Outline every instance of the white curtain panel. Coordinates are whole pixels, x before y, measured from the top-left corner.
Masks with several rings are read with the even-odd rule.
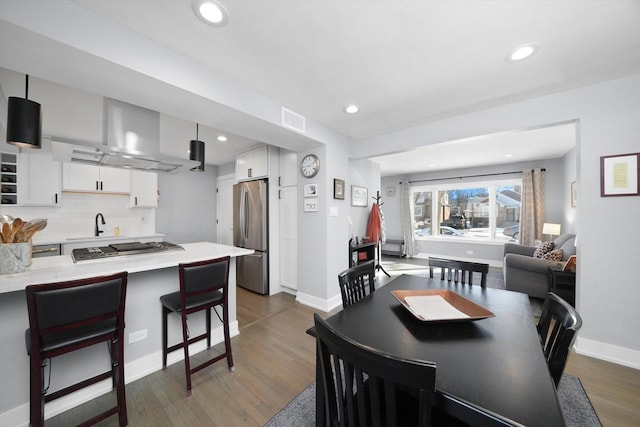
[[[521,207],[521,215],[520,236],[522,244],[533,246],[537,240],[542,238],[542,229],[544,221],[544,196],[545,192],[544,185],[545,185],[544,172],[539,168],[537,169],[530,169],[523,171],[523,189]]]
[[[417,247],[413,233],[412,216],[410,198],[411,197],[409,183],[407,182],[402,182],[401,187],[401,214],[402,220],[403,238],[405,245],[406,257],[412,257],[418,253]]]

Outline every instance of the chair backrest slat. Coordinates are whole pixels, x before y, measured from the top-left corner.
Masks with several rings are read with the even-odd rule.
[[[445,280],[445,271],[447,274],[447,280],[452,281],[452,276],[455,283],[461,281],[464,285],[468,279],[469,286],[473,284],[473,273],[476,272],[481,274],[481,287],[486,287],[486,282],[490,264],[439,258],[429,257],[429,277],[433,279],[433,271],[434,267],[439,267],[441,270],[441,280]]]
[[[361,345],[339,333],[319,316],[315,313],[314,318],[316,331],[317,347],[319,354],[321,386],[324,394],[325,410],[327,425],[336,426],[380,425],[393,426],[415,425],[423,427],[430,425],[430,408],[433,402],[436,368],[435,364],[427,361],[399,359],[392,355],[380,352]],[[408,397],[415,393],[416,398]]]
[[[342,297],[343,309],[359,301],[375,290],[374,284],[375,274],[374,260],[371,260],[355,266],[338,274],[338,280]]]
[[[548,293],[543,305],[543,310],[537,328],[543,350],[552,377],[557,387],[564,370],[569,352],[578,332],[582,325],[582,319],[578,312],[567,302],[554,293]]]

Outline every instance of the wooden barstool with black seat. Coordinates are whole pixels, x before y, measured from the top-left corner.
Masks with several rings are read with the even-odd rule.
[[[124,317],[127,277],[127,271],[111,275],[63,282],[33,285],[26,286],[26,294],[30,328],[26,332],[27,352],[30,358],[30,426],[44,426],[44,409],[45,403],[109,378],[116,391],[116,405],[86,421],[82,425],[93,425],[117,413],[120,426],[127,426],[127,421],[124,369]],[[111,360],[111,365],[108,371],[64,388],[50,393],[44,383],[44,369],[52,358],[103,342],[107,342]],[[53,367],[49,365],[49,379]]]
[[[163,358],[163,370],[167,365],[167,354],[183,347],[184,351],[187,392],[192,393],[191,375],[226,357],[229,369],[233,371],[233,361],[230,338],[228,304],[228,281],[230,256],[220,258],[184,264],[179,264],[179,271],[180,291],[161,296],[160,300],[162,304]],[[207,348],[211,348],[211,312],[212,308],[223,324],[225,352],[196,366],[191,369],[188,345],[207,338]],[[180,313],[182,326],[182,341],[175,345],[168,347],[167,319],[170,312]],[[206,332],[190,339],[187,321],[188,315],[206,309]],[[221,319],[215,306],[222,306],[222,317]]]

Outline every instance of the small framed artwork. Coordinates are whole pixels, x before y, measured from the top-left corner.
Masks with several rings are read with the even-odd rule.
[[[601,197],[624,196],[635,196],[640,195],[639,166],[639,161],[640,153],[632,153],[627,154],[608,156],[603,156],[600,158],[601,168]]]
[[[367,207],[368,203],[368,189],[364,187],[361,187],[353,185],[351,187],[351,205],[354,206]]]
[[[316,197],[312,198],[308,198],[304,199],[304,212],[317,212],[318,210],[318,199],[319,198]]]
[[[316,183],[311,183],[313,184],[305,184],[304,187],[304,196],[305,198],[310,197],[317,197],[318,195],[318,187]]]
[[[345,192],[344,189],[345,185],[345,181],[340,179],[334,179],[334,191],[333,198],[336,199],[340,200],[344,200],[345,196]]]
[[[571,207],[574,208],[576,207],[577,195],[576,181],[573,181],[571,184],[571,195],[570,193],[571,201]]]
[[[387,192],[387,197],[394,197],[396,193],[396,187],[394,186],[389,186],[386,188]]]

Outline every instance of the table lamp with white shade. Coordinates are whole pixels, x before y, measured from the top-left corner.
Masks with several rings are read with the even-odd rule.
[[[552,239],[553,241],[553,236],[557,236],[560,235],[561,228],[561,224],[548,223],[544,223],[542,231],[543,235],[549,235],[551,241]]]

